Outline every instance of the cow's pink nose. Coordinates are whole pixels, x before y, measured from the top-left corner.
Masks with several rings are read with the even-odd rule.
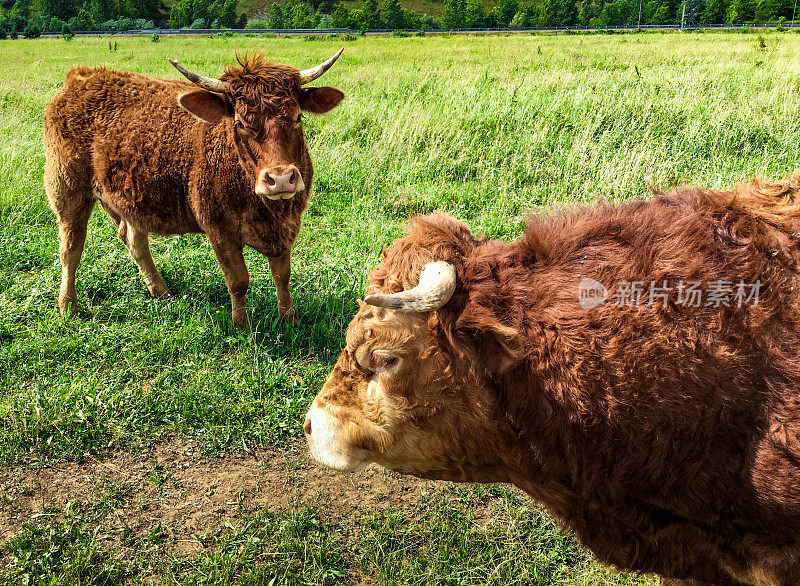
[[[298,184],[301,182],[299,170],[294,166],[290,166],[284,169],[282,173],[274,172],[267,172],[265,180],[269,194],[288,193],[293,193],[298,191]]]
[[[270,199],[276,200],[282,198],[287,199],[292,197],[295,193],[303,191],[305,187],[302,176],[297,168],[293,165],[283,165],[269,169],[264,169],[259,173],[255,188],[255,192],[260,195],[264,195]]]
[[[312,432],[311,422],[310,418],[306,418],[303,427],[304,432],[306,436],[310,436]]]

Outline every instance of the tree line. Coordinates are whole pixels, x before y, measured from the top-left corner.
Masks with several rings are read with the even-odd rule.
[[[42,31],[63,32],[65,36],[76,30],[90,30],[105,31],[155,28],[155,23],[162,20],[163,5],[161,0],[17,0],[10,2],[3,0],[0,10],[0,38],[15,37],[20,33],[29,38],[39,36]]]
[[[0,0],[0,39],[19,36],[36,37],[43,31],[61,31],[66,37],[76,30],[107,31],[150,29],[158,27],[202,29],[207,28],[258,28],[281,29],[343,28],[361,30],[387,29],[518,28],[572,26],[622,26],[679,24],[684,16],[686,24],[735,24],[757,22],[781,22],[794,18],[794,0],[633,0],[500,0],[489,10],[481,0],[443,0],[444,10],[440,17],[419,14],[402,6],[399,0],[365,0],[361,8],[349,9],[339,0],[286,0],[272,3],[260,17],[248,20],[245,14],[238,12],[238,0],[180,0],[168,9],[160,0]]]

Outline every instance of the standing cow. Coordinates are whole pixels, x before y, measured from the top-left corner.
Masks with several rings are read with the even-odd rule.
[[[395,243],[371,277],[370,292],[348,328],[345,349],[309,411],[304,427],[312,456],[330,467],[350,471],[371,462],[421,477],[460,481],[513,483],[547,506],[601,560],[629,570],[658,573],[674,584],[789,586],[800,584],[800,173],[781,183],[747,183],[725,192],[686,189],[617,207],[605,206],[531,220],[522,239],[508,244],[473,237],[466,225],[442,215],[416,219],[409,234]]]
[[[302,131],[302,112],[325,113],[337,106],[345,95],[334,87],[302,88],[322,75],[340,56],[342,49],[325,62],[307,71],[264,61],[261,56],[237,58],[238,65],[228,66],[220,79],[207,78],[186,70],[174,60],[170,61],[191,82],[159,79],[101,68],[75,67],[67,74],[66,82],[46,109],[44,128],[46,192],[58,220],[62,279],[58,305],[62,313],[76,310],[75,276],[85,242],[89,217],[98,199],[118,228],[118,234],[142,273],[153,297],[168,295],[169,291],[149,252],[149,234],[179,234],[203,232],[208,236],[223,272],[231,298],[233,322],[241,328],[248,323],[244,297],[250,281],[242,250],[246,245],[267,256],[277,291],[279,315],[286,321],[296,317],[288,287],[291,247],[300,229],[301,216],[308,203],[313,169]]]

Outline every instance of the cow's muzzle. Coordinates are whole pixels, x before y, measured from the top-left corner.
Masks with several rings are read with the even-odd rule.
[[[295,165],[284,165],[271,168],[262,169],[257,176],[255,188],[255,193],[272,200],[285,199],[289,199],[306,188],[300,172]]]
[[[353,471],[361,469],[368,463],[364,450],[356,449],[349,445],[347,430],[348,424],[332,416],[315,401],[306,416],[303,429],[313,459],[330,468],[341,471]]]

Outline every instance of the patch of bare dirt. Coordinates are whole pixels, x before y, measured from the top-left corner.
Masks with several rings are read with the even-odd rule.
[[[112,507],[115,524],[129,527],[135,533],[149,531],[160,523],[168,531],[178,553],[189,553],[201,546],[197,536],[224,523],[236,523],[237,512],[265,509],[275,512],[293,511],[308,506],[317,507],[328,520],[350,519],[357,510],[368,513],[392,507],[413,506],[424,491],[442,483],[398,475],[373,465],[358,473],[343,473],[326,470],[308,459],[304,446],[297,445],[287,450],[261,449],[252,454],[233,454],[218,458],[201,457],[192,442],[169,440],[139,454],[115,452],[102,460],[93,459],[35,470],[17,468],[0,471],[0,522],[0,543],[7,541],[33,516],[63,510],[69,501],[95,502],[115,494],[123,495]]]

